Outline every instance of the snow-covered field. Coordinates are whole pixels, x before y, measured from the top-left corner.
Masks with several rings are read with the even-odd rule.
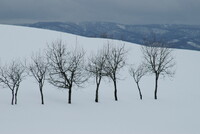
[[[94,102],[95,88],[95,84],[92,80],[82,88],[74,88],[72,95],[72,105],[67,104],[67,90],[60,90],[46,83],[44,87],[45,106],[40,105],[40,96],[38,86],[33,78],[27,77],[22,83],[19,90],[18,99],[18,104],[13,106],[10,104],[11,98],[11,91],[6,88],[0,88],[0,134],[85,134],[200,134],[200,63],[198,59],[200,59],[200,52],[183,50],[174,50],[174,54],[176,61],[176,73],[174,78],[167,78],[159,80],[158,100],[153,100],[154,80],[153,76],[145,77],[140,83],[143,94],[143,101],[139,100],[138,92],[135,83],[128,73],[128,68],[124,68],[121,74],[122,81],[118,81],[118,93],[119,101],[115,103],[113,93],[113,84],[104,79],[100,86],[100,96],[98,104]],[[32,53],[43,49],[54,41],[61,39],[70,47],[75,46],[77,41],[77,47],[83,47],[88,56],[93,52],[101,48],[109,41],[114,45],[125,43],[126,47],[129,51],[128,56],[128,64],[137,63],[141,57],[140,46],[135,44],[124,42],[101,39],[87,38],[69,34],[52,31],[21,27],[16,26],[0,25],[0,53],[1,65],[15,59],[28,60]]]

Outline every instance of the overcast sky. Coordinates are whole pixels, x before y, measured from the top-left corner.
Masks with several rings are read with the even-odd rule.
[[[200,24],[200,0],[0,0],[0,23],[22,23],[44,21],[68,21],[72,22],[93,21],[103,21],[116,22],[126,24]]]

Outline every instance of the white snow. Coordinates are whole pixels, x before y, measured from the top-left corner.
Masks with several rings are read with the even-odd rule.
[[[119,24],[117,24],[118,27],[124,30],[126,29],[125,25]]]
[[[200,48],[200,46],[197,44],[193,42],[189,41],[188,40],[187,44],[192,46],[196,48]]]
[[[153,100],[154,80],[153,76],[146,77],[140,82],[144,100],[140,101],[136,86],[133,80],[128,73],[127,68],[123,69],[120,76],[123,80],[118,82],[118,93],[119,101],[115,103],[113,93],[113,84],[103,80],[100,86],[100,103],[96,104],[94,101],[95,89],[95,84],[92,79],[84,88],[74,88],[72,95],[72,105],[67,104],[67,90],[60,90],[46,83],[44,88],[45,106],[40,105],[40,96],[38,87],[33,78],[28,77],[22,83],[19,90],[18,99],[18,105],[10,106],[11,94],[9,89],[4,88],[0,88],[0,134],[11,134],[15,133],[20,134],[199,134],[200,132],[200,70],[200,53],[196,51],[178,50],[174,50],[174,54],[176,61],[176,73],[173,79],[166,78],[159,80],[158,100]],[[83,47],[86,51],[88,56],[93,52],[101,48],[109,41],[114,45],[125,43],[126,47],[129,51],[128,56],[128,60],[129,64],[140,62],[141,57],[140,46],[132,43],[103,39],[89,38],[53,31],[22,27],[16,26],[0,25],[0,53],[1,65],[13,59],[29,59],[32,53],[46,48],[47,44],[51,44],[51,42],[61,39],[70,47],[75,46],[77,37],[77,47]]]

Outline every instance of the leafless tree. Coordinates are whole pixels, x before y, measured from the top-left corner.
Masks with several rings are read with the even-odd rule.
[[[119,72],[125,65],[127,50],[126,52],[125,47],[124,45],[112,46],[108,43],[109,44],[105,47],[106,51],[106,60],[104,69],[108,76],[113,82],[114,86],[114,97],[116,102],[118,100],[117,93],[117,79],[119,79],[118,76]],[[114,44],[113,44],[111,45],[116,45]]]
[[[12,92],[12,97],[11,104],[14,105],[14,103],[17,104],[17,96],[20,84],[25,76],[24,74],[25,68],[21,63],[16,61],[12,61],[11,64],[7,65],[4,65],[6,66],[0,68],[0,81],[1,81],[3,85],[1,86],[9,88]]]
[[[73,85],[81,86],[86,80],[84,73],[84,54],[85,54],[83,50],[77,51],[79,50],[70,51],[70,50],[66,48],[65,44],[62,43],[62,40],[60,40],[56,42],[53,42],[51,46],[48,46],[47,54],[47,58],[49,67],[48,66],[49,72],[49,82],[53,85],[59,88],[68,89],[68,103],[71,104],[71,99],[72,89]]]
[[[132,68],[131,66],[129,72],[132,77],[133,77],[135,82],[136,82],[140,97],[141,101],[142,99],[142,93],[140,88],[139,83],[141,79],[147,72],[147,71],[143,64],[140,65],[136,68],[132,66]]]
[[[95,77],[96,85],[96,89],[95,102],[98,102],[99,98],[98,100],[99,96],[98,98],[99,87],[103,76],[106,76],[106,74],[104,70],[105,63],[106,61],[105,52],[103,49],[99,51],[98,52],[96,55],[91,56],[91,58],[89,58],[89,62],[87,67],[86,69],[89,73],[91,75]]]
[[[29,74],[29,75],[33,76],[38,83],[41,97],[41,103],[44,104],[43,88],[45,80],[46,80],[46,74],[48,65],[46,61],[45,62],[45,58],[40,54],[42,53],[37,53],[34,55],[32,55],[31,60],[32,58],[32,63],[28,66]]]
[[[172,54],[172,49],[169,48],[166,43],[160,42],[162,41],[156,41],[155,39],[151,41],[149,40],[145,40],[144,43],[145,46],[142,46],[142,51],[144,60],[144,64],[149,72],[155,75],[155,85],[154,98],[157,99],[157,98],[158,80],[161,75],[164,76],[173,76],[175,72],[173,70],[174,64],[175,66],[174,58]]]

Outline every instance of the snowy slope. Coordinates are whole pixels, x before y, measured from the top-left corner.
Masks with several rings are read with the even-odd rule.
[[[22,82],[19,93],[18,100],[18,105],[14,106],[10,106],[11,94],[9,89],[0,88],[0,134],[10,134],[14,133],[25,134],[87,134],[135,134],[200,134],[200,109],[199,105],[200,99],[200,63],[197,61],[200,57],[200,53],[195,51],[175,50],[174,54],[176,58],[176,76],[172,79],[165,78],[159,81],[158,100],[153,100],[154,76],[149,76],[144,78],[141,83],[144,100],[140,101],[136,86],[132,79],[129,75],[127,69],[124,69],[121,74],[123,81],[119,81],[118,86],[118,93],[119,101],[115,103],[113,95],[113,85],[104,80],[100,86],[100,103],[96,104],[94,101],[95,89],[94,81],[91,80],[84,88],[74,88],[72,96],[72,105],[67,104],[67,91],[58,89],[46,83],[44,88],[45,102],[44,106],[40,106],[40,99],[38,87],[33,78],[28,78]],[[109,41],[115,44],[125,43],[126,47],[129,51],[128,60],[129,64],[136,63],[141,59],[140,45],[124,42],[101,39],[87,38],[74,35],[46,30],[4,25],[0,25],[0,54],[1,64],[6,63],[13,59],[19,59],[29,58],[33,52],[43,50],[48,44],[61,38],[69,47],[75,46],[77,39],[77,47],[82,47],[87,51],[87,55],[97,50]]]

